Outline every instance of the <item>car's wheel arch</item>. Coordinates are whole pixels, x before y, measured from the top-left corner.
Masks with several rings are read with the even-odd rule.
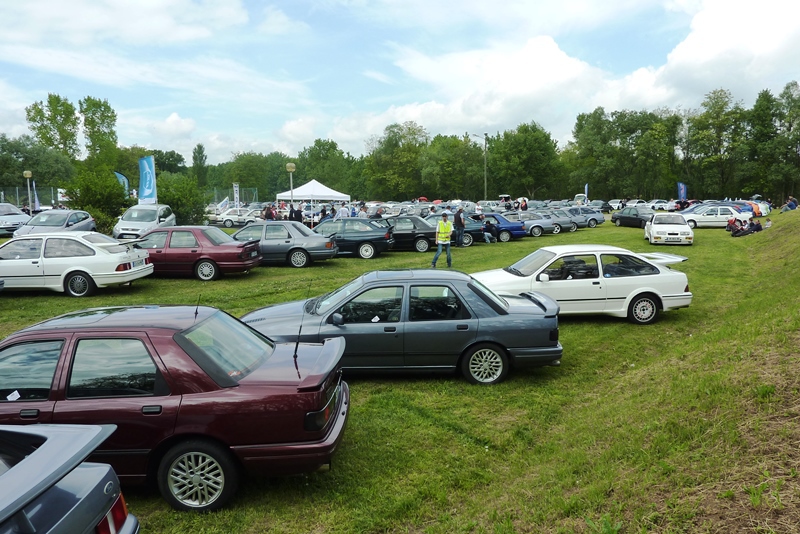
[[[230,446],[219,437],[213,435],[193,433],[186,433],[182,434],[174,434],[166,438],[161,442],[150,452],[147,463],[146,474],[146,482],[154,487],[157,483],[158,469],[165,455],[175,446],[185,441],[200,440],[215,444],[229,451],[231,457],[234,461],[240,473],[244,474],[244,468],[239,457],[230,450]]]
[[[644,288],[639,288],[629,296],[626,300],[624,309],[627,314],[631,304],[636,298],[646,296],[652,296],[660,313],[664,310],[662,295],[654,288],[646,287]]]
[[[464,359],[477,345],[486,344],[494,345],[494,346],[502,351],[506,357],[509,364],[509,367],[513,369],[515,365],[515,361],[513,357],[509,352],[505,345],[497,339],[489,337],[475,339],[462,349],[457,362],[457,369],[460,369]]]

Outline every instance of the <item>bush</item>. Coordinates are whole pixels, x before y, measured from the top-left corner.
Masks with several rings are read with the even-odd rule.
[[[195,224],[202,224],[205,218],[205,208],[209,201],[209,196],[201,191],[195,178],[181,174],[162,172],[158,177],[157,185],[158,203],[169,205],[175,214],[177,223],[182,225]]]

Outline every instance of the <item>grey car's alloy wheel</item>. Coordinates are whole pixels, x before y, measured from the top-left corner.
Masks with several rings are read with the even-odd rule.
[[[196,264],[195,269],[195,276],[202,281],[211,281],[217,278],[218,274],[218,268],[214,262],[210,260],[202,260]]]
[[[532,237],[537,237],[541,236],[543,232],[541,227],[536,226],[532,226],[529,232]]]
[[[368,242],[366,242],[359,245],[358,250],[358,255],[364,259],[368,259],[372,258],[376,255],[376,251],[374,245]]]
[[[483,343],[472,347],[462,360],[461,364],[462,372],[466,379],[471,383],[488,385],[497,383],[503,380],[507,374],[509,369],[508,359],[503,350],[493,344]]]
[[[75,297],[81,297],[90,295],[94,290],[94,283],[90,276],[83,272],[78,272],[70,273],[65,280],[64,285],[65,292],[70,296]]]
[[[559,224],[554,224],[554,229],[553,233],[555,234],[559,234],[561,232],[562,228]]]
[[[502,242],[507,242],[511,240],[512,236],[510,232],[505,230],[504,230],[499,233],[498,240]]]
[[[239,478],[238,468],[228,452],[216,443],[200,440],[193,440],[181,443],[169,450],[160,463],[158,471],[158,486],[163,498],[174,508],[178,510],[210,511],[219,509],[229,502],[237,490]]]
[[[628,313],[628,317],[630,321],[636,324],[645,325],[652,323],[656,320],[659,307],[657,298],[653,294],[645,293],[647,294],[638,295],[633,299],[629,307]]]
[[[414,243],[414,247],[417,252],[423,252],[421,253],[427,252],[430,248],[430,244],[428,240],[424,238],[417,238]]]
[[[289,258],[290,263],[292,267],[301,268],[306,267],[310,262],[310,256],[306,251],[301,249],[291,251]]]
[[[472,245],[474,241],[473,237],[471,234],[465,233],[462,242],[464,247],[468,247]]]
[[[578,227],[576,223],[573,222],[570,227],[569,230],[569,232],[573,232],[577,231]]]
[[[589,218],[588,223],[589,228],[595,228],[597,225],[597,221],[594,219],[590,219]]]

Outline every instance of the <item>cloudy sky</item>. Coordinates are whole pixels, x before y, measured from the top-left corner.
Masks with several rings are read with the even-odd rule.
[[[624,109],[697,108],[707,92],[723,87],[749,107],[763,88],[778,94],[786,83],[799,78],[800,25],[796,0],[457,0],[301,0],[265,2],[254,0],[0,0],[0,132],[15,137],[28,132],[24,108],[54,92],[76,103],[85,96],[107,99],[118,115],[119,143],[180,152],[190,164],[192,147],[203,142],[211,164],[229,160],[234,152],[253,151],[267,153],[277,150],[293,156],[319,138],[335,140],[342,149],[355,155],[364,153],[366,140],[394,122],[416,121],[432,135],[493,134],[535,120],[562,144],[568,140],[577,115],[602,105],[608,111]]]

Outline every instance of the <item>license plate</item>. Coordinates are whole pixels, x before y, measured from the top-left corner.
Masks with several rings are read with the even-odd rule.
[[[250,256],[250,257],[254,257],[258,255],[258,251],[251,251]]]
[[[144,265],[144,259],[140,259],[132,262],[132,267],[135,268]]]
[[[677,237],[668,237],[664,240],[667,241],[681,241],[681,238]]]

